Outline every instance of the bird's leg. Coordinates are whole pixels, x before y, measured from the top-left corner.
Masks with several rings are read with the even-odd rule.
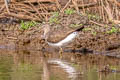
[[[60,54],[60,58],[62,58],[63,49],[60,47],[59,54]]]

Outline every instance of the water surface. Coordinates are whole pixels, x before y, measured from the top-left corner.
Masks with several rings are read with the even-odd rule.
[[[111,58],[99,55],[94,55],[90,54],[84,55],[76,53],[64,53],[61,55],[56,52],[54,53],[49,53],[38,51],[19,50],[6,50],[0,49],[0,80],[120,80],[120,72],[119,74],[120,67],[119,63],[120,65],[119,59]],[[103,71],[106,66],[110,66],[108,67],[112,70],[115,70],[115,72],[110,71],[106,72]]]

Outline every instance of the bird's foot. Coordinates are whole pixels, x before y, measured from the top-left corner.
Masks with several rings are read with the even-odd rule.
[[[63,54],[63,49],[61,47],[59,53],[60,54],[60,58],[64,57],[62,56]]]

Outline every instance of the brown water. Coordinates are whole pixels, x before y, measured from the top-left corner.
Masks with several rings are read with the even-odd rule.
[[[31,51],[23,50],[25,51],[17,50],[2,50],[4,49],[0,50],[0,80],[120,80],[120,72],[119,74],[120,67],[119,63],[120,65],[119,59],[104,57],[106,56],[96,55],[92,55],[86,54],[88,55],[83,55],[75,53],[64,53],[61,55],[60,55],[57,53],[48,53],[37,51]],[[114,71],[103,72],[99,72],[104,69],[105,65],[106,66],[109,65],[109,68]]]

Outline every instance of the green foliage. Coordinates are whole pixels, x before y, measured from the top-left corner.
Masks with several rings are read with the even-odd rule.
[[[83,24],[70,24],[71,29],[72,28],[75,28],[81,26],[83,26]]]
[[[52,23],[59,23],[59,22],[58,18],[54,17],[52,18],[50,18],[49,22]]]
[[[120,28],[119,27],[118,32],[120,32]]]
[[[52,15],[52,16],[49,20],[50,23],[59,23],[58,16],[59,18],[59,12],[54,12]]]
[[[20,28],[24,30],[25,30],[36,25],[38,23],[34,21],[23,22],[25,21],[22,20],[20,24]]]
[[[66,9],[65,12],[65,14],[70,15],[76,12],[74,11],[76,10],[70,9]]]
[[[91,28],[84,28],[83,31],[91,31],[93,29]]]
[[[105,25],[106,28],[110,26],[106,25]]]
[[[110,69],[115,70],[117,70],[117,67],[115,66],[110,66]]]
[[[51,14],[55,17],[59,17],[59,12],[53,12],[53,14]]]
[[[90,19],[94,19],[99,20],[101,18],[97,15],[91,14],[87,14],[88,18],[88,19],[92,20]]]
[[[92,35],[96,36],[97,32],[93,29],[89,27],[88,28],[84,28],[83,31],[90,31]]]
[[[92,33],[95,37],[97,33],[98,32],[93,31],[92,30]]]
[[[115,27],[111,27],[113,28],[105,33],[107,33],[110,34],[118,32],[118,28],[117,30]]]

